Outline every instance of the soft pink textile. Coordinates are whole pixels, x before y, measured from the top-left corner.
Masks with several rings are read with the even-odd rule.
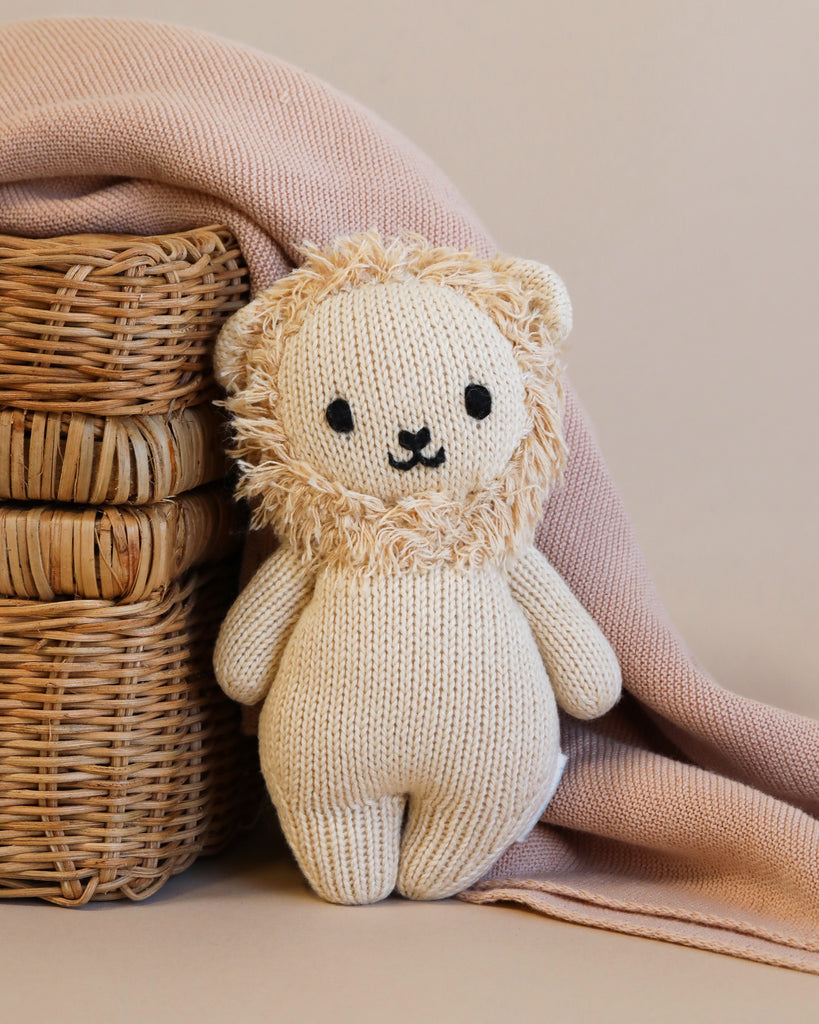
[[[685,943],[819,974],[819,724],[730,694],[697,669],[669,625],[645,568],[625,512],[573,394],[568,395],[569,470],[566,485],[547,504],[538,542],[603,627],[621,659],[628,694],[616,711],[592,726],[566,720],[564,742],[570,760],[558,793],[529,839],[508,852],[485,879],[461,898],[482,902],[512,900],[568,920]],[[491,239],[455,190],[423,154],[367,111],[305,73],[258,52],[188,29],[136,21],[52,18],[0,27],[0,231],[39,236],[88,231],[155,233],[222,221],[233,229],[245,250],[257,291],[286,270],[295,245],[306,238],[323,245],[339,234],[375,226],[387,234],[410,227],[436,242],[493,254]]]

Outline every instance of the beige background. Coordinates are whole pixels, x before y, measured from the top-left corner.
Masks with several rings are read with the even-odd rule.
[[[549,262],[565,276],[576,307],[570,374],[591,416],[670,612],[698,659],[732,689],[818,718],[819,504],[818,299],[819,177],[819,6],[812,0],[501,2],[336,0],[241,2],[0,0],[3,20],[51,14],[139,15],[198,26],[275,53],[347,91],[412,137],[449,173],[507,251]],[[817,1006],[819,980],[697,952],[548,922],[521,911],[447,904],[422,908],[396,902],[365,911],[323,907],[306,894],[288,863],[270,864],[258,842],[232,860],[196,868],[149,905],[64,914],[45,907],[2,907],[5,942],[14,939],[22,992],[37,991],[48,1006],[79,1012],[112,984],[109,1020],[540,1020],[554,1002],[557,1020],[795,1020]],[[43,950],[59,983],[50,994],[39,984]],[[149,994],[160,976],[166,993]]]

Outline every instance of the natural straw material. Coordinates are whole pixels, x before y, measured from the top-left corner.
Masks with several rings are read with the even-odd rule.
[[[143,507],[80,507],[47,505],[0,505],[0,596],[52,601],[56,595],[136,601],[161,588],[165,588],[190,567],[222,559],[239,540],[239,522],[227,490],[220,484]]]
[[[0,599],[0,897],[38,897],[70,907],[92,900],[145,899],[202,853],[214,852],[225,844],[251,810],[258,788],[245,743],[239,735],[237,709],[221,694],[212,677],[210,659],[213,638],[231,595],[231,568],[224,565],[203,575],[192,575],[163,594],[130,604],[77,600],[34,603]]]
[[[618,655],[629,697],[595,727],[579,724],[563,737],[569,763],[543,823],[465,899],[518,901],[545,914],[819,972],[819,724],[727,692],[693,662],[662,608],[620,498],[574,391],[567,389],[566,423],[569,454],[565,483],[546,504],[537,542],[602,628]],[[305,239],[324,246],[338,236],[376,226],[385,236],[414,229],[434,244],[468,248],[490,258],[497,248],[467,204],[430,160],[377,117],[307,73],[261,52],[190,29],[137,20],[54,18],[0,26],[0,230],[26,236],[95,230],[158,233],[208,223],[225,223],[235,231],[258,291],[286,272]]]
[[[224,476],[226,466],[221,443],[224,419],[212,404],[208,403],[164,415],[98,417],[81,413],[35,412],[0,408],[0,499],[86,503],[143,504],[171,496]]]
[[[83,235],[43,239],[0,236],[0,405],[28,410],[124,416],[167,412],[203,402],[213,394],[209,347],[224,318],[247,300],[247,271],[234,238],[226,228],[217,226],[152,238],[115,235]]]

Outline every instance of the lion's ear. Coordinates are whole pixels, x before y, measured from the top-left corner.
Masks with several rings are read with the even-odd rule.
[[[493,261],[493,265],[496,269],[513,276],[519,280],[525,292],[529,294],[541,321],[553,344],[558,347],[567,339],[572,327],[572,308],[567,290],[561,278],[549,267],[535,261],[509,257],[500,257]]]
[[[234,394],[245,386],[248,353],[253,341],[259,334],[261,327],[261,314],[269,300],[264,292],[251,302],[234,313],[223,325],[217,338],[213,354],[214,375],[217,382],[229,394]]]

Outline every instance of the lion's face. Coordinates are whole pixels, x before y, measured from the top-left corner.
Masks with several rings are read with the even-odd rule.
[[[270,526],[307,561],[342,566],[408,568],[446,563],[475,565],[516,555],[530,540],[545,497],[562,473],[567,452],[562,434],[561,347],[571,327],[571,306],[562,281],[546,265],[499,255],[488,261],[470,252],[433,246],[411,233],[386,240],[372,231],[335,240],[324,249],[307,242],[301,249],[303,262],[231,317],[221,329],[213,365],[233,418],[233,452],[241,471],[237,493],[254,503],[253,524]]]
[[[444,285],[387,281],[333,293],[315,306],[285,345],[278,376],[280,421],[295,456],[315,467],[318,473],[352,491],[391,501],[422,493],[439,492],[458,499],[480,490],[501,474],[532,425],[524,398],[524,381],[511,344],[490,318],[461,293]]]

